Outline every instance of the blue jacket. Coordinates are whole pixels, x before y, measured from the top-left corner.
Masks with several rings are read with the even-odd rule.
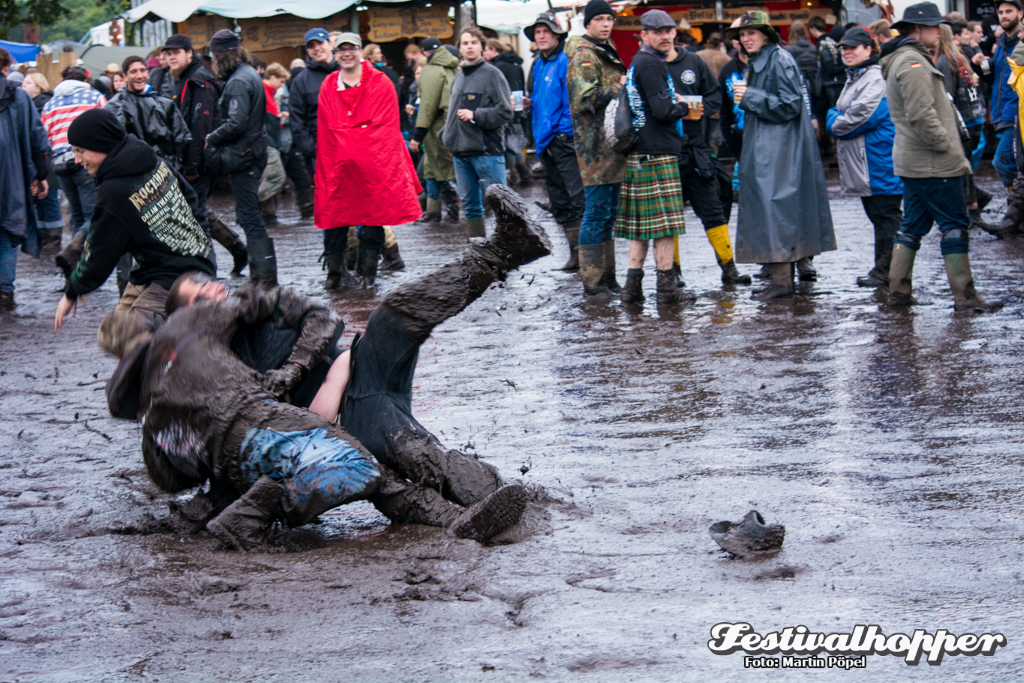
[[[564,51],[556,50],[549,59],[539,55],[532,67],[533,84],[531,98],[532,126],[536,149],[536,156],[540,156],[556,135],[560,134],[573,135],[571,113],[568,100],[567,79],[568,58]]]
[[[25,90],[0,74],[0,147],[4,152],[0,157],[0,177],[4,185],[0,188],[0,230],[6,233],[11,241],[25,252],[34,256],[39,256],[40,246],[33,201],[30,190],[30,181],[46,179],[49,169],[48,158],[50,147],[37,110]],[[57,188],[51,187],[49,192],[56,192]]]
[[[994,56],[994,79],[993,92],[991,100],[991,121],[998,131],[1012,126],[1017,112],[1018,102],[1018,95],[1008,81],[1011,73],[1008,61],[1019,41],[1019,33],[1011,37],[1004,33],[997,40]]]
[[[895,127],[890,117],[886,94],[886,83],[876,59],[869,66],[848,70],[848,78],[836,106],[828,111],[826,125],[829,133],[837,138],[837,152],[842,186],[848,193],[858,196],[899,195],[903,193],[902,181],[894,175],[892,153],[895,134]]]

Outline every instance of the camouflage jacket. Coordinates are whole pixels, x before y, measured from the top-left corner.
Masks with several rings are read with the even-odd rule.
[[[591,186],[622,182],[625,164],[625,157],[614,152],[606,142],[604,131],[604,115],[606,106],[619,93],[621,77],[625,75],[626,69],[616,52],[613,42],[601,46],[582,36],[572,36],[567,41],[565,51],[569,59],[567,82],[576,153],[584,186]]]

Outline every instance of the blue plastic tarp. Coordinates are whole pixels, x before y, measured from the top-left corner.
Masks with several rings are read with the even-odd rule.
[[[21,63],[35,61],[36,57],[40,50],[37,45],[12,42],[8,41],[0,40],[0,47],[9,52],[14,62]]]

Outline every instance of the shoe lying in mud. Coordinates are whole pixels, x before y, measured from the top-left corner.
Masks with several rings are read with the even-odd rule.
[[[498,489],[483,500],[466,509],[448,527],[449,532],[459,538],[474,540],[483,543],[488,541],[519,521],[526,507],[528,495],[525,487],[520,484],[511,484]]]
[[[717,522],[709,528],[710,535],[722,549],[738,557],[744,558],[778,552],[781,548],[785,537],[785,527],[778,524],[767,526],[761,514],[755,510],[750,510],[739,524],[726,521]]]

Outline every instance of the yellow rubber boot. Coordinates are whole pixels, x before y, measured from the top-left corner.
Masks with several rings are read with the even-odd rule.
[[[750,285],[752,281],[750,276],[740,274],[735,264],[728,226],[723,224],[706,231],[707,237],[715,252],[717,260],[722,271],[721,277],[723,284],[739,284]]]

